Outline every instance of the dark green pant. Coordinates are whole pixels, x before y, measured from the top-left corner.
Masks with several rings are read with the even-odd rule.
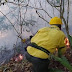
[[[32,56],[26,52],[25,56],[26,54],[26,59],[33,64],[33,72],[48,72],[48,66],[50,61],[47,59],[43,59],[37,58]]]

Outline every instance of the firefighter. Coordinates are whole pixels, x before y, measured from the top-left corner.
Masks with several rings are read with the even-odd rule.
[[[60,18],[56,17],[55,17],[51,19],[49,23],[51,26],[50,27],[46,27],[42,28],[39,30],[38,31],[35,35],[36,36],[32,37],[31,42],[29,46],[27,48],[26,56],[27,60],[33,64],[33,72],[48,72],[48,66],[50,62],[48,58],[49,58],[50,54],[53,54],[55,52],[56,48],[61,50],[62,55],[64,53],[65,53],[66,50],[64,40],[66,36],[65,35],[61,30],[61,28],[62,22]]]

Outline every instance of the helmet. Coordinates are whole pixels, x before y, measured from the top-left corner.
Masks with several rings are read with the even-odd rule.
[[[50,21],[49,23],[50,25],[55,24],[60,24],[61,25],[62,24],[62,20],[61,19],[57,17],[53,17]]]

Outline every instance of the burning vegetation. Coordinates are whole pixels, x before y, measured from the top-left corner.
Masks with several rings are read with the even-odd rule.
[[[66,37],[64,42],[66,46],[66,48],[70,48],[70,45],[68,37],[67,39]]]
[[[24,55],[20,53],[16,54],[15,55],[15,56],[11,58],[9,62],[0,66],[0,72],[32,72],[32,64],[30,63],[26,60]],[[68,69],[61,64],[59,63],[61,62],[55,61],[53,58],[50,63],[49,68],[54,68],[62,70],[65,72],[70,72]],[[70,44],[68,38],[65,38],[65,41],[64,41],[67,48],[68,48],[65,54],[65,56],[68,60],[71,65],[72,65],[72,51],[70,49]],[[56,49],[56,53],[58,51],[57,47]],[[49,71],[52,72],[54,71]],[[58,72],[57,70],[56,72]]]
[[[24,60],[23,59],[23,55],[21,54],[16,55],[14,58],[10,59],[17,62]]]

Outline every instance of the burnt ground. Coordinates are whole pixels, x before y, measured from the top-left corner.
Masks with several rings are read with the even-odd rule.
[[[0,72],[32,72],[32,64],[30,63],[25,59],[24,59],[21,61],[16,61],[12,59],[9,61],[9,62],[0,66]],[[65,72],[71,72],[69,71],[63,66],[58,62],[54,60],[51,60],[49,67],[50,68],[55,68],[63,70]],[[70,49],[69,50],[68,49],[65,55],[65,56],[68,60],[71,65],[72,65],[72,53]]]

